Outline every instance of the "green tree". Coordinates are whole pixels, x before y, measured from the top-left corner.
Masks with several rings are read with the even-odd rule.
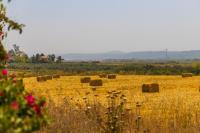
[[[36,56],[34,54],[31,58],[31,63],[36,63],[37,61],[36,60]]]
[[[24,52],[20,50],[20,47],[15,44],[13,45],[13,49],[9,50],[8,54],[12,57],[12,62],[16,62],[21,63],[29,62],[30,61],[28,55]]]
[[[40,60],[40,55],[41,54],[37,53],[35,59],[36,57],[36,62],[37,64]]]
[[[57,59],[56,63],[57,61],[57,63],[61,63],[63,60],[61,56],[58,56]]]
[[[0,78],[1,78],[0,85],[0,133],[30,133],[34,131],[39,130],[41,125],[45,124],[47,122],[45,114],[42,110],[45,104],[45,102],[43,99],[39,99],[33,96],[33,95],[26,92],[22,80],[18,80],[15,75],[10,75],[7,69],[6,68],[6,64],[9,58],[9,57],[2,43],[2,40],[6,37],[6,33],[10,30],[18,30],[20,34],[21,32],[22,34],[22,28],[24,25],[16,22],[7,17],[6,10],[2,0],[0,0],[0,71],[1,69]]]
[[[48,55],[48,57],[50,62],[55,62],[55,58],[56,58],[55,54],[52,54]]]
[[[5,63],[6,65],[6,58],[8,58],[8,56],[5,49],[4,48],[3,43],[2,45],[2,40],[7,36],[7,32],[11,30],[18,30],[21,35],[22,31],[22,28],[25,26],[22,24],[20,24],[10,19],[7,15],[6,8],[3,3],[3,0],[0,0],[0,57],[1,69],[2,67],[4,68]],[[9,3],[12,0],[8,0]]]

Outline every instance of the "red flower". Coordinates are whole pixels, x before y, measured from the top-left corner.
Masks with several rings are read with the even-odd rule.
[[[7,69],[3,69],[2,71],[2,75],[7,76],[8,74],[8,70]]]
[[[34,99],[33,95],[29,94],[31,95],[26,96],[25,98],[26,100],[28,105],[33,106],[35,102],[35,97]]]
[[[15,101],[11,103],[11,108],[14,110],[18,110],[19,108],[19,104]]]
[[[34,105],[33,108],[37,115],[40,115],[41,113],[41,109],[38,105]]]
[[[42,106],[40,107],[44,107],[46,104],[45,100],[44,102],[43,100],[40,105]]]
[[[5,94],[3,92],[0,92],[0,97],[1,97]]]

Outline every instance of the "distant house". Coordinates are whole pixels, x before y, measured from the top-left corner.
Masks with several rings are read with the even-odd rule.
[[[45,62],[43,63],[49,62],[49,58],[48,55],[42,55],[44,56],[40,56],[39,61],[41,62]]]

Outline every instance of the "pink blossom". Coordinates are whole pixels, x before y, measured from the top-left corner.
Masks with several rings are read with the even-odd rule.
[[[2,71],[2,75],[7,76],[8,74],[8,70],[7,69],[3,69]]]
[[[26,100],[28,105],[33,106],[35,102],[35,97],[34,99],[33,95],[29,94],[31,95],[26,96],[25,98]]]

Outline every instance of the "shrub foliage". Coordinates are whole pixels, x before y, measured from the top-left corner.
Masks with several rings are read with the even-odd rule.
[[[35,131],[40,129],[40,126],[47,123],[47,121],[44,108],[45,103],[45,99],[43,98],[38,98],[34,97],[31,93],[26,92],[23,83],[23,81],[16,78],[15,74],[9,74],[9,73],[6,67],[7,67],[7,63],[10,57],[9,56],[4,48],[3,44],[2,43],[3,40],[6,36],[8,31],[11,30],[18,30],[21,34],[22,32],[22,28],[24,25],[16,22],[10,19],[6,16],[6,9],[2,1],[2,0],[0,2],[0,72],[1,70],[0,79],[0,132],[3,133],[27,133]]]

